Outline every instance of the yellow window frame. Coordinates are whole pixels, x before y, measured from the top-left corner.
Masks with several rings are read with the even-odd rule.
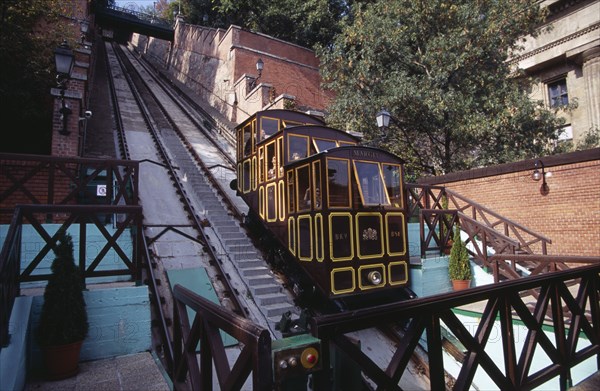
[[[387,193],[387,187],[384,185],[386,184],[383,175],[381,165],[380,163],[371,161],[363,160],[354,160],[353,163],[354,173],[354,177],[356,181],[357,186],[363,205],[368,206],[382,205],[389,206],[391,205],[390,199]],[[386,203],[382,204],[367,203],[366,204],[360,179],[356,165],[357,161],[359,163],[365,163],[375,165],[378,167],[379,177],[382,185],[383,193],[385,197]]]
[[[356,278],[355,271],[353,267],[342,267],[340,268],[335,268],[331,270],[330,275],[331,292],[336,295],[342,294],[349,293],[353,292],[356,288]],[[341,290],[335,290],[335,286],[334,282],[335,274],[339,272],[348,272],[349,270],[352,277],[352,288],[345,289]]]
[[[402,256],[406,254],[407,249],[408,245],[406,235],[407,235],[405,227],[406,227],[405,220],[405,216],[403,213],[395,212],[390,212],[385,215],[386,231],[386,252],[391,256]],[[402,238],[404,245],[404,252],[391,252],[390,247],[389,232],[390,234],[389,227],[389,221],[388,217],[394,217],[399,215],[402,219],[402,230],[401,234],[403,235]]]
[[[384,255],[385,247],[385,243],[383,242],[388,235],[384,235],[384,226],[382,217],[381,213],[377,212],[358,212],[355,217],[355,227],[357,254],[358,259],[369,259],[381,257]],[[359,226],[359,218],[362,216],[375,216],[379,217],[379,235],[381,242],[381,252],[377,254],[369,255],[362,255],[360,251],[360,237],[361,233],[358,228]]]
[[[315,244],[316,252],[315,257],[318,262],[323,262],[325,256],[324,251],[324,240],[323,221],[323,217],[321,213],[317,213],[314,218],[315,228],[314,232],[315,232],[314,240]],[[316,234],[320,231],[320,235]],[[320,257],[319,255],[320,252]]]
[[[277,202],[278,204],[277,191],[277,183],[276,182],[266,184],[265,189],[265,193],[264,197],[265,201],[265,208],[264,212],[266,217],[266,222],[273,222],[277,221],[278,207]],[[273,211],[274,209],[275,216],[273,217],[269,216],[269,206],[268,204],[269,200],[268,193],[272,187],[274,194],[273,198],[274,206]]]
[[[351,213],[347,212],[331,212],[329,215],[329,252],[332,262],[348,261],[354,259],[354,251],[355,247],[354,242],[354,228],[353,221]],[[333,244],[332,219],[337,216],[348,217],[349,224],[350,230],[349,235],[350,253],[349,257],[338,258],[334,258],[333,253]]]
[[[350,160],[346,158],[326,157],[326,170],[323,172],[329,172],[329,161],[342,161],[346,162],[347,174],[348,182],[347,186],[348,204],[340,206],[332,206],[330,203],[330,199],[332,195],[329,186],[329,181],[327,181],[327,189],[328,199],[327,201],[329,209],[344,208],[350,208],[352,200],[352,194],[351,189],[352,185],[351,181],[350,164]]]
[[[312,261],[314,256],[313,245],[313,232],[312,219],[310,215],[301,215],[297,217],[297,258],[302,261],[308,262]],[[309,233],[310,243],[309,245],[310,249],[310,257],[301,257],[300,254],[301,253],[300,248],[301,244],[300,239],[300,224],[302,220],[308,220]]]
[[[388,280],[389,285],[394,286],[404,284],[408,281],[408,266],[406,262],[404,261],[399,261],[397,262],[392,262],[388,263],[388,268],[389,282]],[[404,280],[400,281],[392,281],[391,276],[392,276],[392,272],[391,270],[393,266],[397,266],[398,265],[403,265],[404,267],[404,276],[405,276]]]

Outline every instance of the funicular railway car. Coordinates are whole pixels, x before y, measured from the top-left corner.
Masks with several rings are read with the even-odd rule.
[[[255,114],[237,127],[237,191],[250,207],[252,214],[287,252],[287,259],[299,266],[317,289],[328,299],[357,296],[404,287],[407,283],[409,254],[407,249],[406,208],[403,189],[403,162],[399,157],[382,150],[360,145],[358,138],[346,132],[327,127],[319,119],[302,113],[285,110],[267,110]]]

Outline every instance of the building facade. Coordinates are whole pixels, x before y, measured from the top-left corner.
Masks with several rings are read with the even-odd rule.
[[[546,20],[539,28],[537,37],[525,36],[524,49],[511,61],[514,65],[523,70],[536,81],[530,93],[532,99],[544,102],[546,106],[555,109],[560,116],[565,119],[565,125],[559,139],[579,142],[591,128],[600,128],[600,0],[543,0],[541,5],[549,10]]]

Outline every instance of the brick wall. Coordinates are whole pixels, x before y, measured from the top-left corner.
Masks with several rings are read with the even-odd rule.
[[[421,183],[444,185],[464,196],[552,240],[552,244],[548,246],[548,253],[554,255],[571,255],[594,256],[600,255],[600,148],[592,150],[542,158],[546,171],[551,173],[551,177],[547,178],[549,192],[546,196],[540,193],[541,182],[532,181],[531,175],[534,169],[534,160],[527,161],[425,179]]]
[[[67,195],[73,190],[73,181],[63,173],[57,172],[54,173],[54,184],[50,184],[49,170],[47,166],[38,170],[40,162],[35,160],[35,156],[30,160],[11,160],[9,155],[2,155],[0,158],[0,209],[2,209],[0,216],[0,223],[5,224],[10,223],[15,206],[19,204],[53,204],[65,199]],[[65,163],[65,167],[72,170],[77,166],[73,164]],[[68,204],[76,204],[75,199]],[[25,182],[18,185],[14,184],[22,181]]]
[[[319,61],[312,50],[261,34],[243,30],[236,26],[232,26],[227,30],[209,28],[187,24],[180,20],[176,23],[175,38],[172,47],[165,41],[133,34],[131,44],[138,52],[142,53],[157,66],[166,68],[175,78],[198,94],[232,121],[241,122],[258,110],[265,109],[283,97],[294,102],[298,108],[322,111],[328,105],[332,95],[320,89]],[[264,69],[254,88],[249,88],[251,81],[257,77],[256,63],[259,58],[264,62]]]

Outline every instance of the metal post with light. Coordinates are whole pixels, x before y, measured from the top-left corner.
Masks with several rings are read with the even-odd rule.
[[[382,143],[386,142],[388,137],[387,128],[389,127],[392,117],[390,113],[386,110],[382,108],[377,114],[376,117],[377,125],[380,131],[380,139]],[[373,142],[377,139],[375,138],[371,141]]]
[[[549,192],[549,187],[547,183],[546,179],[552,176],[552,172],[546,172],[544,164],[541,160],[536,160],[534,164],[535,168],[531,176],[534,181],[538,181],[542,180],[542,184],[540,188],[540,193],[543,195],[547,195]]]
[[[250,90],[254,89],[256,87],[258,79],[260,78],[262,74],[262,70],[264,69],[264,63],[260,57],[256,63],[256,69],[258,73],[258,77],[255,78],[250,82],[249,89]]]
[[[70,133],[67,128],[67,118],[73,111],[65,104],[65,91],[73,69],[75,56],[68,44],[66,40],[64,40],[59,47],[57,47],[54,51],[55,62],[57,75],[56,78],[58,87],[60,91],[61,107],[59,111],[61,113],[61,117],[63,124],[62,130],[58,131],[62,135],[69,135]]]
[[[86,42],[87,34],[89,30],[89,25],[90,25],[89,21],[86,20],[82,20],[80,23],[81,38],[80,39],[82,45]]]

